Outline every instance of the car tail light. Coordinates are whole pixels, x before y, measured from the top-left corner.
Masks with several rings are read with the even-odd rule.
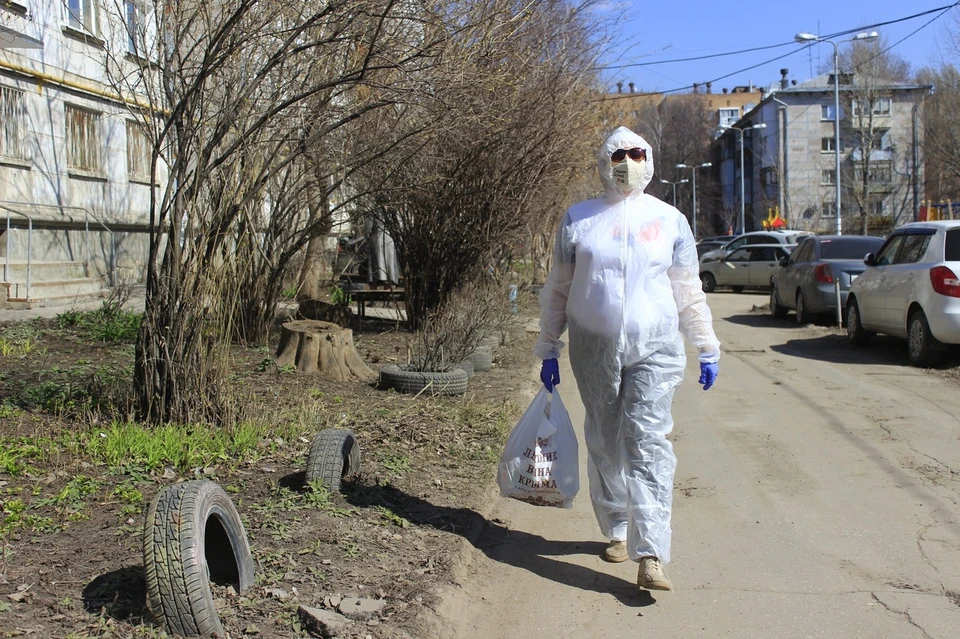
[[[814,274],[816,281],[823,283],[833,283],[833,276],[829,265],[821,264],[816,267]]]
[[[930,275],[931,281],[934,291],[942,295],[953,297],[960,297],[960,280],[954,272],[949,268],[945,266],[939,266],[930,270]]]

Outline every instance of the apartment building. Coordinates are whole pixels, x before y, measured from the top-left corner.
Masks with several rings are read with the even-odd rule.
[[[118,78],[133,76],[149,63],[138,56],[138,42],[144,33],[143,2],[98,3],[94,0],[3,0],[0,4],[0,108],[0,222],[3,280],[8,299],[27,305],[116,284],[117,278],[135,282],[142,279],[152,189],[162,188],[166,180],[163,166],[151,177],[150,160],[152,146],[139,123],[150,110],[141,95],[119,87]],[[43,266],[55,263],[58,280],[74,279],[78,288],[41,292]]]
[[[729,126],[755,107],[763,97],[763,91],[753,86],[737,86],[730,89],[723,88],[719,93],[712,93],[712,84],[694,85],[691,92],[677,93],[645,92],[638,90],[634,83],[627,83],[626,88],[623,82],[618,82],[617,92],[605,94],[600,101],[604,124],[609,130],[621,125],[633,128],[640,128],[637,123],[650,116],[650,110],[658,110],[671,101],[695,101],[716,128]]]
[[[834,126],[837,115],[840,120],[840,174],[842,229],[848,233],[859,233],[865,216],[868,232],[882,233],[899,224],[916,219],[923,193],[923,174],[921,113],[923,100],[932,88],[928,85],[884,82],[841,72],[837,88],[833,74],[825,74],[801,84],[788,84],[785,71],[779,87],[773,87],[761,102],[733,125],[745,133],[724,132],[715,148],[715,162],[719,162],[724,208],[735,209],[740,205],[741,169],[743,173],[744,205],[747,231],[760,229],[760,223],[775,206],[791,228],[827,233],[836,232],[836,148]],[[835,88],[839,89],[840,113],[835,112]],[[739,143],[744,139],[742,169]]]

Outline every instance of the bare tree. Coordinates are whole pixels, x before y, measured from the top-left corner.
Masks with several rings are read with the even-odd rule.
[[[450,9],[463,12],[454,23],[468,28],[448,29],[443,52],[428,77],[432,91],[389,118],[387,111],[372,136],[398,141],[392,153],[364,166],[367,182],[382,184],[370,206],[396,243],[404,281],[409,323],[416,329],[461,286],[489,266],[500,246],[516,240],[532,211],[544,211],[537,196],[568,179],[571,171],[580,167],[585,155],[593,157],[597,143],[588,100],[596,86],[594,69],[599,43],[589,5],[572,6],[552,1],[530,3],[519,13],[511,3],[497,0],[488,5],[451,5]]]
[[[226,383],[226,348],[236,336],[262,341],[283,279],[298,252],[325,229],[325,180],[310,163],[324,167],[339,134],[348,124],[393,102],[391,95],[360,92],[386,70],[404,68],[410,73],[425,65],[431,44],[422,36],[422,19],[392,0],[308,1],[293,4],[276,1],[228,0],[213,3],[192,1],[159,4],[143,18],[138,43],[145,64],[132,66],[120,55],[113,55],[111,67],[118,86],[145,96],[150,105],[139,113],[144,130],[152,133],[154,175],[161,160],[170,168],[166,191],[153,193],[145,314],[137,345],[135,379],[141,416],[152,421],[222,421],[229,418],[230,399]]]
[[[936,201],[944,200],[953,201],[960,198],[960,111],[956,108],[960,100],[960,71],[952,64],[947,64],[939,69],[925,69],[918,73],[918,82],[932,85],[935,89],[932,95],[925,100],[923,114],[924,141],[923,149],[926,160],[925,174],[926,182],[925,193]]]
[[[898,197],[899,185],[904,180],[895,180],[896,172],[894,148],[910,148],[909,140],[898,140],[899,131],[889,125],[894,114],[893,84],[909,81],[910,75],[909,63],[887,50],[884,39],[871,42],[854,42],[841,54],[841,67],[850,70],[834,80],[841,83],[844,105],[850,117],[840,120],[845,125],[840,137],[852,150],[841,171],[841,185],[854,200],[859,217],[859,232],[866,235],[870,217],[883,207],[896,219],[902,211],[902,198]]]

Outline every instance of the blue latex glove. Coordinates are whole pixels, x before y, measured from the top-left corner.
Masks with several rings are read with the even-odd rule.
[[[553,387],[560,383],[559,368],[558,360],[554,358],[543,360],[540,374],[540,378],[547,391],[553,393]]]
[[[705,391],[710,389],[713,385],[719,373],[719,368],[717,363],[700,363],[701,373],[698,383],[703,384],[703,390]]]

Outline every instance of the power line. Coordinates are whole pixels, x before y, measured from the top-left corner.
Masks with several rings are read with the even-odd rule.
[[[642,67],[673,63],[705,60],[785,47],[796,44],[791,41],[783,43],[754,47],[737,51],[665,60],[626,64],[595,67],[594,70],[609,70]],[[873,29],[911,20],[942,11],[944,12],[959,5],[960,1],[901,18],[859,27],[821,37],[825,39],[839,37],[869,29]],[[774,58],[772,61],[780,58]]]
[[[824,36],[818,36],[823,40],[834,38],[861,32],[868,29],[872,29],[911,20],[935,13],[939,14],[906,36],[877,54],[878,56],[897,46],[944,15],[951,9],[960,5],[960,0],[949,5],[946,5],[909,16],[846,30]],[[808,49],[818,43],[814,41],[808,45],[764,61],[724,75],[707,82],[713,83],[796,54]],[[796,43],[792,42],[776,45],[772,45],[723,54],[718,54],[689,59],[705,59],[753,51],[780,47]],[[688,90],[689,84],[678,88],[652,92],[627,94],[623,97],[642,95],[650,95],[676,93]],[[682,60],[673,60],[657,62],[641,63],[611,67],[599,67],[596,69],[634,67],[673,62]],[[705,84],[706,82],[700,82],[696,84]]]

